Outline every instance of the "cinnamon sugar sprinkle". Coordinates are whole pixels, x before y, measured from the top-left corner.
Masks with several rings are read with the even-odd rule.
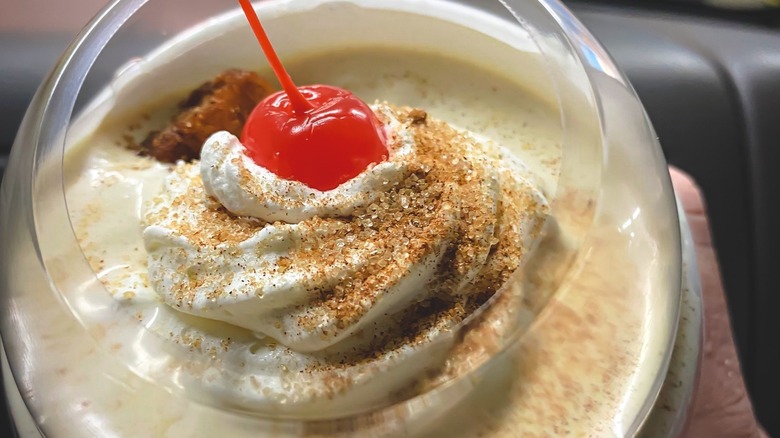
[[[358,321],[414,266],[435,262],[436,274],[410,306],[386,317],[395,320],[394,324],[370,324],[362,329],[368,341],[334,362],[329,361],[318,370],[337,369],[391,355],[401,348],[427,342],[437,333],[447,330],[460,323],[490,298],[519,266],[527,249],[540,235],[549,208],[520,176],[503,166],[500,148],[479,143],[471,136],[429,116],[423,110],[401,107],[392,108],[399,120],[413,130],[416,146],[416,158],[399,184],[389,186],[373,203],[344,218],[313,218],[297,224],[318,232],[304,234],[288,254],[272,266],[252,267],[278,273],[291,269],[300,269],[322,280],[307,299],[291,313],[302,331],[315,330],[324,321],[335,321],[336,332],[346,330]],[[196,248],[236,252],[239,243],[250,238],[269,224],[254,218],[237,217],[226,210],[215,200],[206,196],[198,174],[187,169],[195,164],[179,164],[175,171],[189,180],[187,191],[174,198],[170,209],[157,209],[146,217],[147,224],[163,224],[183,236]],[[195,287],[216,279],[205,273],[176,289],[177,306],[185,306],[191,302]],[[345,260],[361,260],[360,269],[345,278],[326,279],[329,269]],[[323,336],[335,335],[325,330]]]

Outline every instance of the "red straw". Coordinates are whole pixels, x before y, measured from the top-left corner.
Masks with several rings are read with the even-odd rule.
[[[288,96],[295,112],[302,114],[313,108],[312,104],[306,100],[304,96],[299,91],[278,57],[250,1],[251,0],[238,0],[255,35],[268,61],[284,90]]]

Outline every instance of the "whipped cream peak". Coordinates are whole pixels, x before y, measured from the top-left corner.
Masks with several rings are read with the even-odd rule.
[[[201,162],[178,163],[166,180],[166,188],[146,210],[144,238],[148,259],[148,280],[165,303],[182,312],[246,329],[259,339],[261,354],[289,357],[299,364],[300,380],[335,371],[345,387],[338,389],[345,404],[358,399],[378,402],[390,391],[401,391],[418,376],[439,370],[456,338],[453,333],[501,288],[522,263],[531,245],[540,237],[549,209],[543,194],[525,177],[527,170],[499,146],[437,120],[419,116],[419,110],[383,106],[376,109],[395,137],[388,161],[372,167],[353,180],[329,192],[318,192],[296,182],[282,180],[250,162],[236,138],[220,132],[209,139]],[[384,391],[373,391],[372,381],[382,380]],[[296,193],[288,198],[275,191],[281,188]],[[323,395],[311,392],[311,402]],[[284,216],[288,207],[294,216]]]
[[[206,193],[219,201],[227,210],[236,215],[254,217],[270,222],[278,221],[296,223],[315,217],[347,217],[357,209],[371,204],[380,193],[395,185],[408,174],[408,165],[414,158],[414,139],[408,125],[401,123],[386,104],[376,104],[371,107],[385,125],[388,142],[389,160],[371,166],[356,177],[331,190],[325,191],[314,189],[301,182],[282,178],[259,165],[247,156],[245,148],[237,137],[225,131],[214,133],[205,143],[201,152],[200,173]]]

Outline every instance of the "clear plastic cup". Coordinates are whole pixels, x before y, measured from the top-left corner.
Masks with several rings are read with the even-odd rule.
[[[496,316],[496,301],[511,310],[485,350],[470,356],[462,372],[409,397],[359,409],[324,409],[316,414],[258,408],[250,402],[229,399],[209,385],[209,378],[241,378],[242,367],[228,361],[215,365],[212,354],[170,343],[109,296],[78,243],[69,211],[66,164],[70,149],[107,119],[119,119],[172,93],[190,89],[227,67],[266,68],[242,16],[233,1],[117,0],[109,5],[81,32],[36,94],[16,140],[2,190],[2,337],[10,372],[25,404],[13,404],[16,419],[28,412],[40,433],[49,436],[236,436],[266,434],[277,436],[405,436],[503,434],[561,431],[621,436],[634,435],[650,412],[666,373],[679,313],[681,265],[679,223],[665,163],[654,132],[634,91],[592,35],[558,1],[491,1],[269,0],[255,3],[282,58],[296,60],[338,50],[405,48],[473,63],[517,83],[538,102],[558,115],[556,152],[546,157],[554,171],[541,181],[553,203],[546,234],[510,282],[465,323],[453,330],[453,336],[480,336],[474,328]]]

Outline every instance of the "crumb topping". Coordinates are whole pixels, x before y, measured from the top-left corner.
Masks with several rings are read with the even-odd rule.
[[[314,285],[305,300],[290,310],[287,320],[300,331],[322,330],[322,337],[336,336],[359,322],[392,287],[408,275],[415,266],[435,264],[433,275],[409,305],[386,316],[396,323],[364,326],[361,333],[366,340],[345,353],[339,352],[340,359],[321,362],[319,371],[341,368],[395,354],[405,348],[430,341],[433,337],[461,323],[490,298],[519,266],[530,243],[540,235],[548,207],[527,186],[527,182],[500,165],[500,153],[445,123],[431,118],[422,110],[405,107],[391,108],[398,119],[413,131],[417,156],[402,181],[381,193],[373,203],[356,211],[349,217],[333,218],[314,217],[298,224],[267,223],[255,218],[237,217],[206,195],[194,163],[180,163],[174,170],[186,186],[163,208],[163,199],[157,198],[145,218],[148,225],[164,224],[200,250],[229,254],[240,250],[240,244],[267,227],[294,227],[313,231],[294,235],[297,240],[289,245],[290,251],[271,265],[247,267],[280,274],[297,269],[307,274]],[[178,307],[191,305],[194,290],[211,282],[227,282],[223,273],[214,273],[207,269],[195,270],[183,259],[179,270],[191,273],[189,281],[175,285],[173,296]],[[227,290],[224,286],[211,284],[209,298],[214,299]],[[354,268],[333,278],[334,269],[347,263]],[[534,223],[533,229],[523,229],[523,223]],[[256,290],[258,285],[246,285],[247,290]],[[529,216],[539,220],[526,221]]]
[[[164,129],[150,133],[138,146],[142,154],[149,155],[163,162],[174,163],[178,160],[192,160],[198,158],[204,141],[213,133],[224,130],[239,135],[247,119],[257,103],[272,92],[272,88],[268,82],[255,72],[233,69],[229,69],[194,90],[179,105],[181,110]],[[130,144],[134,143],[130,137],[124,139]]]

